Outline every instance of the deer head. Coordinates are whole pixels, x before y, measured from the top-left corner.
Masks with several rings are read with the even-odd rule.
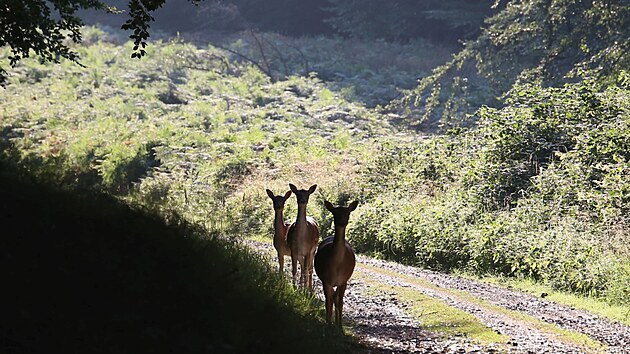
[[[297,203],[300,204],[307,204],[309,199],[309,196],[316,190],[317,186],[318,185],[313,185],[307,190],[298,190],[296,186],[292,184],[288,184],[291,190],[295,195],[297,199]]]
[[[356,209],[358,205],[358,201],[354,201],[347,207],[340,206],[335,208],[329,201],[324,201],[326,209],[330,211],[333,215],[334,222],[335,226],[346,226],[348,225],[350,213]]]
[[[292,192],[291,191],[287,191],[284,196],[280,195],[274,195],[272,191],[268,189],[266,189],[267,195],[271,198],[273,202],[273,206],[274,210],[279,210],[283,209],[286,201],[290,196]]]

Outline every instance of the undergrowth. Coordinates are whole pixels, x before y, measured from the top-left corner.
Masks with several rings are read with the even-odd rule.
[[[630,251],[628,244],[628,207],[630,186],[627,177],[630,166],[628,151],[630,91],[622,87],[612,87],[604,92],[597,92],[587,82],[556,89],[527,86],[515,91],[507,107],[500,109],[484,108],[478,112],[480,120],[477,129],[452,131],[450,135],[410,144],[385,145],[365,167],[362,179],[366,190],[374,191],[367,198],[366,204],[355,213],[356,226],[349,229],[349,238],[360,251],[443,270],[464,269],[481,274],[489,273],[530,277],[560,289],[601,298],[613,303],[628,303],[630,296]]]
[[[130,43],[120,46],[99,40],[99,34],[91,34],[92,45],[77,48],[87,69],[64,63],[55,66],[24,59],[11,75],[12,81],[0,96],[0,148],[5,158],[27,169],[39,180],[61,186],[98,190],[117,195],[131,205],[160,215],[170,226],[188,222],[231,237],[272,235],[273,210],[264,190],[269,187],[277,194],[288,191],[288,182],[301,188],[319,184],[307,211],[319,221],[324,236],[332,235],[331,217],[321,205],[324,198],[338,205],[358,200],[362,203],[352,217],[348,237],[359,251],[438,269],[464,269],[482,274],[524,275],[565,290],[627,304],[630,297],[630,266],[628,244],[628,104],[627,77],[603,93],[586,83],[551,89],[533,85],[514,90],[504,109],[486,107],[477,112],[478,127],[458,129],[444,135],[421,138],[392,125],[390,119],[340,91],[316,74],[274,76],[224,50],[210,46],[203,48],[178,40],[150,45],[148,56],[139,62],[128,57]],[[290,200],[284,213],[287,220],[295,218],[295,203]],[[314,40],[313,49],[339,43]],[[331,54],[329,68],[338,58]],[[326,50],[313,50],[323,56]]]

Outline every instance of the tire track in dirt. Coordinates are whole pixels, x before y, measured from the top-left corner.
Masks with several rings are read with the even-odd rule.
[[[579,353],[588,351],[581,347],[564,341],[550,333],[543,331],[529,323],[476,303],[448,291],[406,280],[401,277],[389,275],[367,268],[361,264],[357,270],[384,284],[395,286],[404,287],[442,301],[452,307],[473,315],[483,324],[499,333],[509,336],[510,339],[505,347],[499,347],[499,351],[507,351],[517,353]]]
[[[344,303],[344,320],[361,346],[354,350],[359,353],[492,353],[500,352],[517,353],[581,353],[604,352],[619,354],[630,353],[630,327],[598,317],[585,311],[578,310],[516,291],[432,271],[359,256],[355,276],[350,280]],[[511,337],[507,344],[481,345],[461,336],[445,336],[430,331],[423,327],[422,322],[410,313],[408,303],[393,292],[383,291],[379,284],[405,288],[442,301],[448,305],[473,315],[492,330]],[[271,244],[252,241],[244,242],[269,257],[270,262],[276,263]],[[567,339],[566,334],[571,332],[580,333],[593,339],[582,343]],[[323,301],[323,296],[319,279],[315,276],[316,295]],[[605,346],[597,346],[600,342]],[[285,272],[290,273],[286,267]]]
[[[464,338],[445,338],[423,328],[418,320],[408,313],[406,305],[396,297],[396,293],[375,290],[371,284],[356,277],[347,290],[344,299],[344,323],[350,326],[353,337],[359,342],[360,347],[352,351],[356,353],[382,354],[387,353],[441,353],[470,353],[481,352],[484,348],[479,345],[471,343]]]
[[[603,318],[583,310],[578,310],[569,306],[559,304],[528,294],[497,286],[433,271],[365,257],[359,257],[360,262],[369,265],[401,274],[415,277],[446,289],[451,289],[465,292],[477,298],[504,309],[527,315],[560,328],[584,334],[606,345],[608,353],[619,353],[623,354],[630,353],[630,326]]]

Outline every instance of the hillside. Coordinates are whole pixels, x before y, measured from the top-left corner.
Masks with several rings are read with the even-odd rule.
[[[76,48],[86,69],[67,62],[54,66],[25,58],[12,72],[10,85],[0,94],[0,147],[3,160],[18,166],[39,182],[73,190],[89,190],[117,197],[123,204],[158,217],[167,227],[185,226],[230,240],[255,239],[271,243],[273,212],[265,188],[281,194],[291,182],[301,188],[317,183],[318,187],[308,206],[308,213],[319,221],[322,236],[332,235],[332,216],[321,206],[324,198],[336,204],[359,201],[347,239],[363,254],[440,271],[534,281],[551,289],[570,292],[596,302],[628,306],[630,297],[629,203],[630,97],[628,73],[622,70],[607,84],[589,79],[548,88],[539,82],[522,82],[512,87],[500,107],[482,107],[471,117],[472,127],[443,125],[444,134],[419,134],[411,112],[384,110],[381,105],[394,100],[400,89],[412,86],[417,74],[428,75],[437,58],[426,58],[432,52],[441,60],[451,54],[450,50],[421,41],[403,44],[364,40],[319,37],[291,39],[278,35],[262,34],[226,38],[221,47],[176,39],[153,42],[143,60],[129,59],[132,43],[122,41],[116,33],[90,27],[85,30],[85,44]],[[285,211],[286,220],[295,218],[295,203],[289,202]],[[264,56],[277,50],[294,55]],[[167,268],[183,266],[167,259]],[[256,42],[267,44],[263,52]]]
[[[1,297],[0,351],[4,353],[41,353],[64,352],[101,353],[173,353],[243,353],[258,352],[291,353],[297,348],[303,353],[346,352],[346,343],[338,334],[327,329],[318,316],[319,309],[305,296],[292,290],[263,259],[232,242],[211,237],[198,228],[182,225],[175,227],[166,225],[157,216],[133,210],[110,196],[83,190],[61,191],[33,183],[28,174],[18,178],[19,172],[3,162],[0,166],[0,221],[2,228],[0,243],[0,268],[5,285]]]
[[[267,76],[258,66],[215,47],[201,48],[179,41],[153,45],[146,60],[138,61],[124,56],[130,45],[113,45],[108,34],[93,28],[85,37],[93,45],[79,47],[86,69],[70,64],[54,66],[27,61],[15,70],[14,82],[2,95],[4,153],[49,182],[106,190],[155,212],[172,224],[182,220],[234,236],[271,235],[270,211],[264,188],[282,192],[290,181],[298,186],[319,184],[318,194],[308,210],[322,221],[323,234],[329,233],[331,220],[319,202],[324,198],[341,203],[353,198],[360,200],[361,232],[349,235],[360,250],[430,267],[533,277],[563,289],[604,297],[613,302],[627,302],[629,273],[626,231],[627,150],[628,92],[622,85],[602,92],[587,82],[550,90],[528,85],[513,93],[511,106],[499,110],[488,108],[477,112],[480,122],[478,129],[453,131],[450,135],[423,138],[394,125],[398,118],[369,108],[353,95],[345,95],[343,85],[310,76],[290,76],[281,80]],[[303,44],[321,48],[323,41],[317,38]],[[292,215],[294,205],[288,205],[287,215]]]

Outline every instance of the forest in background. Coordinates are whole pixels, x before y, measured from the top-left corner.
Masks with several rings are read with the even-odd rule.
[[[283,191],[288,183],[318,183],[322,192],[309,209],[321,222],[324,234],[329,234],[331,221],[320,205],[323,198],[341,204],[356,199],[362,201],[348,239],[362,252],[438,269],[530,277],[561,289],[627,304],[630,297],[629,203],[630,199],[630,99],[629,56],[630,6],[623,1],[536,0],[474,3],[463,1],[434,2],[331,1],[307,32],[286,32],[282,15],[297,18],[289,1],[265,2],[219,3],[229,9],[239,5],[257,15],[266,9],[273,14],[259,17],[238,10],[233,26],[253,23],[260,30],[218,47],[193,45],[179,40],[149,43],[148,56],[139,61],[127,57],[133,47],[115,32],[86,29],[83,46],[74,46],[87,69],[66,62],[53,66],[26,59],[11,71],[10,83],[0,97],[3,117],[0,145],[5,158],[27,168],[51,183],[102,189],[126,199],[131,204],[156,211],[172,224],[184,220],[233,236],[271,236],[270,207],[263,188]],[[211,17],[194,17],[202,29]],[[218,12],[214,4],[198,9]]]
[[[194,6],[183,0],[171,0],[155,12],[156,28],[168,32],[206,33],[216,31],[223,33],[263,32],[295,37],[310,36],[340,36],[347,39],[372,40],[403,44],[434,44],[453,52],[453,57],[433,67],[431,74],[420,71],[407,76],[419,82],[396,87],[409,90],[401,95],[379,101],[389,111],[403,114],[409,125],[420,130],[447,129],[454,126],[474,124],[476,110],[485,105],[497,107],[503,104],[511,88],[522,83],[538,83],[544,86],[560,86],[566,83],[574,83],[588,77],[604,86],[617,81],[620,72],[630,67],[629,20],[628,5],[621,0],[605,1],[545,0],[511,1],[494,0],[474,1],[465,0],[425,1],[400,0],[385,2],[375,0],[355,1],[319,0],[305,4],[298,0],[259,0],[203,1]],[[119,27],[124,16],[87,16],[89,23],[108,23]],[[267,48],[267,56],[275,51],[286,66],[285,52],[277,53],[277,48]],[[315,69],[326,82],[337,79]],[[125,0],[106,2],[125,9]]]
[[[400,0],[385,2],[372,0],[364,1],[319,0],[306,2],[295,0],[248,0],[216,1],[208,0],[199,2],[194,6],[187,0],[169,0],[155,12],[155,28],[172,33],[177,32],[215,31],[234,32],[253,29],[265,32],[272,32],[294,37],[320,35],[340,35],[364,39],[379,39],[387,41],[407,41],[420,38],[440,42],[450,42],[456,44],[465,39],[472,39],[478,35],[485,18],[496,12],[505,5],[494,0],[472,1],[468,0],[426,1]],[[121,25],[125,16],[105,15],[99,12],[86,12],[84,17],[90,23]],[[128,1],[122,0],[108,0],[106,4],[126,10]]]

